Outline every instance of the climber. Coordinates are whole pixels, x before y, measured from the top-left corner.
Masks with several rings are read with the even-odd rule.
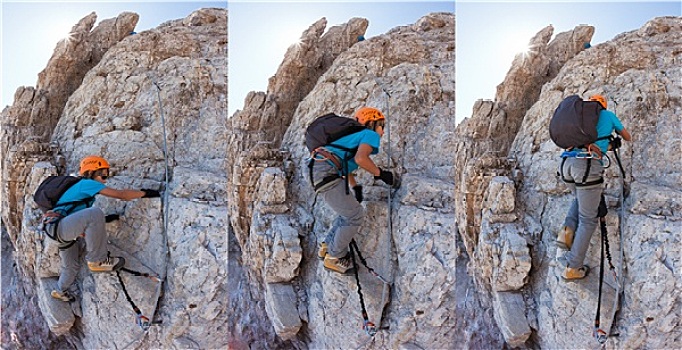
[[[74,297],[67,291],[77,276],[80,266],[79,256],[82,248],[79,238],[83,237],[87,251],[86,258],[88,267],[91,272],[110,272],[122,267],[125,263],[123,258],[110,257],[108,253],[107,241],[108,237],[105,228],[105,223],[119,218],[114,214],[105,216],[100,208],[92,207],[96,194],[127,201],[140,198],[152,198],[161,196],[158,191],[149,189],[135,190],[119,190],[111,188],[105,185],[107,179],[110,175],[108,162],[104,158],[97,156],[88,156],[82,159],[79,172],[81,180],[65,191],[52,210],[46,213],[43,219],[45,230],[53,236],[59,238],[60,274],[56,289],[51,292],[51,297],[64,301],[73,301]]]
[[[364,210],[360,203],[363,201],[362,186],[356,183],[354,173],[359,167],[372,174],[377,179],[393,187],[397,187],[399,181],[393,173],[379,168],[369,156],[379,152],[380,140],[384,133],[385,117],[378,109],[368,107],[362,107],[355,114],[356,119],[365,129],[340,138],[314,152],[314,159],[328,161],[315,161],[313,168],[313,177],[316,190],[326,202],[338,215],[328,233],[318,252],[318,257],[324,260],[324,268],[343,274],[352,273],[352,263],[349,251],[349,244],[360,228],[364,217]],[[346,152],[357,150],[354,157],[347,157]],[[344,159],[348,159],[342,171],[338,166]],[[353,196],[348,192],[346,186],[353,188]],[[348,181],[347,186],[344,179]]]
[[[561,259],[565,268],[562,274],[563,279],[568,280],[583,279],[589,272],[589,266],[582,265],[589,245],[590,239],[598,224],[598,209],[602,195],[603,174],[604,170],[602,158],[609,149],[609,137],[614,131],[628,141],[632,140],[630,135],[614,112],[608,111],[606,99],[601,95],[592,95],[589,100],[599,102],[603,108],[599,113],[598,121],[596,125],[598,140],[586,147],[575,149],[569,149],[562,154],[562,162],[559,168],[562,178],[568,185],[576,197],[573,201],[566,216],[563,227],[558,233],[557,244],[561,249],[569,250]],[[595,159],[598,163],[591,161]]]

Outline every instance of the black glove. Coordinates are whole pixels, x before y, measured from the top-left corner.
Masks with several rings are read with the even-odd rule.
[[[159,191],[150,189],[141,189],[141,191],[143,191],[145,193],[142,198],[156,198],[160,197],[160,195]]]
[[[352,188],[355,194],[355,197],[358,202],[358,203],[362,203],[363,199],[362,187],[361,185],[357,185]]]
[[[105,216],[105,222],[108,223],[119,219],[120,216],[117,214],[110,214]]]
[[[380,171],[380,175],[378,176],[374,176],[375,180],[380,180],[387,184],[391,186],[394,186],[394,176],[392,172],[379,169]]]

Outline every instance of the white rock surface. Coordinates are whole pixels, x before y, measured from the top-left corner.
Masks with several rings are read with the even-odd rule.
[[[288,52],[278,73],[271,79],[267,93],[252,93],[247,98],[245,107],[232,118],[234,132],[227,164],[234,164],[229,193],[235,201],[229,215],[240,251],[230,255],[230,260],[243,267],[229,271],[243,271],[230,298],[235,310],[233,344],[260,344],[264,347],[337,348],[453,348],[456,344],[451,335],[455,320],[454,295],[454,261],[457,255],[450,247],[454,228],[454,188],[452,167],[454,106],[454,14],[434,13],[409,26],[396,28],[383,35],[356,42],[367,26],[366,20],[354,19],[337,29],[331,29],[317,41],[303,41],[306,54],[293,48]],[[335,217],[330,209],[314,196],[308,181],[303,129],[316,117],[329,112],[346,115],[363,105],[377,106],[386,114],[390,124],[390,136],[383,136],[380,155],[373,157],[379,166],[393,169],[402,176],[402,188],[392,194],[391,216],[393,229],[389,232],[388,188],[366,174],[361,174],[358,181],[365,186],[366,219],[356,240],[369,265],[393,284],[385,285],[361,266],[359,276],[369,318],[380,330],[372,341],[361,329],[362,319],[354,276],[340,276],[326,271],[317,257],[317,247]],[[285,330],[283,326],[295,310],[273,316],[283,305],[269,295],[273,270],[268,261],[279,264],[276,282],[288,279],[295,292],[301,326],[299,330]],[[291,119],[272,119],[284,93],[294,97]],[[326,64],[313,75],[288,75],[294,57],[301,66],[316,66],[320,56]],[[256,318],[263,313],[257,308],[246,309],[242,299],[247,285],[251,304],[267,309],[268,320]],[[303,36],[308,39],[313,31],[321,32],[318,21]],[[261,339],[263,333],[272,341],[266,345]],[[281,173],[287,182],[278,180]]]
[[[620,205],[621,180],[614,156],[606,175],[605,194],[609,208],[607,227],[613,261],[624,280],[624,292],[613,330],[620,337],[610,337],[605,348],[681,348],[679,281],[675,275],[681,264],[680,223],[680,138],[676,130],[682,121],[681,78],[680,62],[682,22],[680,17],[654,18],[638,30],[621,34],[607,42],[578,53],[582,39],[565,42],[570,37],[588,38],[594,30],[578,26],[571,34],[560,34],[540,53],[550,57],[549,64],[538,70],[524,70],[525,63],[517,57],[507,78],[499,87],[496,102],[478,102],[472,117],[458,127],[457,179],[459,183],[456,190],[458,230],[466,251],[458,262],[468,263],[469,280],[459,282],[475,290],[469,303],[459,303],[465,346],[500,347],[500,335],[509,346],[540,348],[589,348],[599,346],[592,334],[598,294],[599,232],[593,234],[585,263],[592,267],[592,273],[584,280],[567,283],[560,278],[561,268],[556,260],[564,253],[556,247],[555,240],[573,196],[555,174],[560,150],[548,138],[549,117],[563,97],[576,93],[586,98],[597,92],[607,96],[610,110],[616,113],[633,136],[633,142],[625,142],[620,152],[625,170],[625,202]],[[527,92],[514,82],[521,78],[539,82],[525,107],[518,111],[517,129],[494,123],[492,119],[509,116],[508,104],[503,103],[503,90],[510,95]],[[608,328],[614,305],[616,281],[607,270],[602,300],[601,325]],[[480,313],[481,308],[493,308],[496,325],[490,326],[488,313]],[[497,142],[511,133],[513,142],[509,144]],[[561,55],[574,44],[569,58]],[[504,300],[505,295],[514,295],[514,300]],[[516,191],[503,189],[511,183]]]
[[[169,21],[155,29],[129,35],[137,21],[137,14],[125,13],[116,19],[104,20],[93,30],[96,14],[90,14],[74,27],[74,41],[60,43],[47,67],[40,75],[37,89],[22,88],[17,93],[14,105],[3,111],[3,125],[18,125],[19,134],[3,129],[3,151],[9,152],[3,163],[3,208],[17,208],[2,214],[16,252],[15,260],[30,283],[40,285],[38,300],[43,315],[54,334],[65,334],[64,343],[76,348],[217,348],[226,346],[227,299],[226,190],[225,162],[226,126],[227,62],[227,12],[223,9],[200,9],[183,19]],[[120,214],[121,220],[107,224],[112,255],[125,256],[128,268],[156,274],[164,281],[162,285],[150,279],[121,274],[131,297],[144,314],[153,320],[164,321],[144,333],[135,323],[135,314],[128,303],[114,274],[93,275],[83,268],[77,282],[78,308],[53,307],[49,284],[58,274],[58,256],[37,229],[40,213],[30,198],[36,187],[46,175],[76,172],[81,158],[90,154],[102,155],[111,163],[113,176],[106,185],[116,188],[154,188],[166,193],[166,198],[140,199],[128,202],[99,198],[95,204],[107,214]],[[169,165],[168,186],[165,185],[165,158]],[[164,230],[164,211],[168,211],[168,230]],[[46,136],[34,133],[41,127],[47,130]],[[167,142],[168,153],[164,155],[164,137]],[[163,128],[161,112],[166,120]]]

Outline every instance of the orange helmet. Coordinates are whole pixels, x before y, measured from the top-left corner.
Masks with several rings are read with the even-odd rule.
[[[80,175],[84,175],[87,171],[95,171],[101,169],[109,169],[110,167],[109,163],[103,158],[98,156],[88,156],[83,158],[80,164],[80,169],[79,171]]]
[[[607,102],[604,96],[597,94],[593,95],[588,99],[591,101],[596,101],[600,103],[605,110],[607,107]]]
[[[370,107],[361,107],[355,114],[355,119],[363,125],[367,125],[367,123],[380,120],[385,120],[385,116],[378,109]]]

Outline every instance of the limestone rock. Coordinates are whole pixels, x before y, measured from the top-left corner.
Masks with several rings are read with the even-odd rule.
[[[70,304],[55,299],[50,296],[51,291],[57,288],[57,278],[44,278],[39,280],[38,287],[40,291],[38,301],[39,305],[50,330],[56,335],[64,335],[69,331],[75,321],[75,316],[71,309]]]
[[[447,335],[454,325],[454,298],[448,291],[454,288],[454,254],[449,247],[454,222],[452,215],[454,209],[451,155],[454,151],[451,128],[454,112],[454,15],[446,13],[434,13],[423,18],[413,25],[396,28],[382,35],[357,43],[357,36],[365,33],[367,20],[351,19],[346,25],[331,29],[320,38],[325,21],[319,21],[303,34],[301,43],[290,48],[276,75],[270,79],[268,93],[250,93],[243,109],[232,117],[234,132],[230,145],[228,164],[233,172],[230,192],[234,201],[230,214],[239,248],[239,262],[248,267],[240,281],[250,286],[253,305],[266,305],[271,324],[270,329],[254,316],[262,311],[239,309],[235,314],[235,329],[244,325],[278,334],[276,344],[316,348],[359,347],[367,337],[359,325],[362,320],[355,279],[327,272],[316,257],[318,244],[322,240],[335,217],[329,208],[316,198],[309,185],[303,130],[316,117],[328,112],[349,115],[362,105],[377,106],[389,117],[390,133],[382,139],[380,155],[373,157],[379,166],[394,169],[403,179],[401,189],[392,193],[390,211],[387,203],[388,189],[367,174],[359,173],[358,181],[364,185],[366,218],[361,231],[355,238],[368,264],[382,277],[395,283],[389,286],[360,266],[359,277],[369,318],[380,329],[372,348],[395,348],[412,342],[426,348],[455,346]],[[294,288],[300,321],[308,322],[306,328],[283,330],[284,321],[272,312],[282,305],[266,296],[271,285],[263,282],[285,280]],[[235,343],[259,342],[258,337],[245,329],[235,332]],[[289,309],[287,320],[296,325],[293,309]],[[295,266],[298,271],[282,274],[282,270]],[[286,180],[285,186],[279,185],[280,173]],[[231,299],[232,306],[244,301]],[[393,230],[388,231],[390,214]],[[294,257],[299,248],[303,257]],[[285,200],[286,207],[276,203]]]
[[[282,339],[287,340],[294,337],[298,332],[302,324],[296,307],[297,303],[297,297],[291,284],[267,283],[265,293],[266,305],[266,309],[268,316],[272,321],[275,331]]]
[[[8,347],[48,348],[52,346],[60,348],[69,348],[68,336],[57,337],[51,330],[46,320],[42,315],[39,300],[40,294],[35,292],[37,288],[35,285],[28,283],[27,278],[21,270],[21,265],[16,264],[15,259],[16,254],[5,229],[4,225],[0,225],[2,249],[2,298],[2,309],[6,316],[16,312],[21,314],[21,318],[7,317],[3,319],[2,345]],[[22,337],[23,334],[31,334],[31,337]],[[71,313],[66,312],[67,317]]]
[[[51,313],[49,286],[38,288],[42,313],[54,331],[65,334],[64,338],[73,348],[171,348],[175,347],[218,348],[228,344],[224,330],[227,320],[227,248],[225,240],[227,202],[225,166],[227,136],[225,132],[227,95],[227,12],[223,9],[199,9],[184,19],[169,21],[157,28],[130,36],[138,16],[126,12],[114,19],[104,20],[94,29],[95,14],[88,15],[74,27],[70,40],[59,43],[47,67],[40,75],[37,89],[21,88],[16,95],[15,105],[3,111],[3,125],[17,125],[13,128],[3,128],[4,179],[2,206],[14,210],[2,212],[11,240],[19,253],[15,257],[19,269],[27,278],[27,285],[37,285],[58,274],[56,252],[38,228],[40,214],[31,198],[36,186],[48,175],[74,173],[82,156],[98,153],[111,163],[113,176],[106,182],[111,188],[159,189],[165,196],[124,202],[99,196],[94,204],[108,214],[120,214],[120,220],[107,224],[111,255],[125,256],[129,268],[158,275],[164,284],[121,273],[131,297],[146,316],[163,321],[163,327],[153,326],[147,334],[135,325],[135,314],[123,295],[115,274],[92,275],[84,266],[74,286],[80,306],[68,312]]]
[[[104,53],[127,36],[134,28],[138,20],[138,15],[133,13],[123,13],[115,19],[104,20],[93,29],[97,17],[94,12],[82,19],[72,29],[68,39],[59,42],[45,69],[40,72],[36,87],[20,87],[15,94],[14,104],[2,111],[2,154],[6,155],[3,159],[3,179],[17,179],[17,182],[5,181],[2,190],[2,196],[10,201],[3,201],[3,220],[11,237],[14,241],[20,229],[23,202],[14,196],[22,190],[14,186],[24,182],[26,176],[35,162],[52,158],[54,151],[48,144],[54,128],[60,118],[68,98],[80,85],[86,73],[100,61]],[[11,203],[17,202],[17,206],[7,206]]]
[[[455,192],[458,229],[467,253],[461,261],[468,262],[472,280],[463,284],[476,289],[471,302],[460,306],[465,338],[480,343],[486,343],[470,334],[480,330],[488,315],[479,313],[476,308],[493,307],[497,327],[487,327],[489,343],[494,344],[501,334],[509,345],[548,348],[591,347],[596,343],[590,331],[597,303],[600,235],[593,233],[585,262],[594,270],[585,280],[566,284],[560,277],[562,268],[557,261],[564,252],[556,248],[555,238],[573,198],[568,188],[555,175],[560,150],[549,139],[547,131],[550,115],[565,95],[578,94],[585,98],[597,92],[607,96],[610,110],[615,112],[634,138],[619,150],[626,176],[622,179],[614,155],[609,153],[611,164],[605,174],[605,194],[609,208],[607,228],[611,251],[619,280],[607,272],[602,296],[601,325],[607,329],[614,323],[613,333],[620,333],[620,338],[610,337],[606,345],[610,348],[635,348],[639,347],[676,348],[680,346],[679,333],[674,330],[680,312],[672,306],[680,301],[673,291],[681,282],[670,273],[679,268],[680,242],[673,232],[679,231],[680,163],[678,138],[673,130],[679,124],[682,107],[679,63],[682,44],[676,39],[682,32],[682,22],[679,17],[654,18],[638,30],[621,34],[611,40],[584,50],[581,46],[594,29],[578,26],[571,35],[558,35],[545,49],[544,54],[551,59],[547,71],[531,73],[526,79],[538,82],[532,93],[512,83],[518,78],[510,75],[524,71],[516,59],[508,76],[498,90],[530,96],[523,112],[519,111],[518,129],[512,129],[508,151],[493,141],[511,131],[487,127],[491,116],[509,115],[501,101],[479,103],[471,119],[462,123],[457,130],[460,139],[473,142],[459,145],[455,163],[459,183]],[[504,272],[515,266],[518,247],[528,246],[530,258],[526,282],[522,287],[519,276],[505,281],[492,277],[495,267]],[[511,207],[496,196],[505,190],[492,190],[514,182],[514,219],[494,215]],[[622,282],[625,300],[617,304],[617,289]],[[507,246],[493,243],[500,237],[508,237]],[[515,295],[514,300],[502,302],[502,295]],[[496,292],[520,287],[517,292]],[[526,323],[533,334],[529,338]],[[505,272],[499,276],[516,276]],[[615,321],[610,317],[618,310]],[[500,174],[510,180],[499,180]],[[512,319],[527,322],[510,323]]]
[[[521,347],[531,334],[531,330],[526,320],[524,312],[524,302],[522,297],[519,293],[501,292],[495,293],[494,304],[494,309],[495,319],[505,339],[510,346],[515,347]]]

